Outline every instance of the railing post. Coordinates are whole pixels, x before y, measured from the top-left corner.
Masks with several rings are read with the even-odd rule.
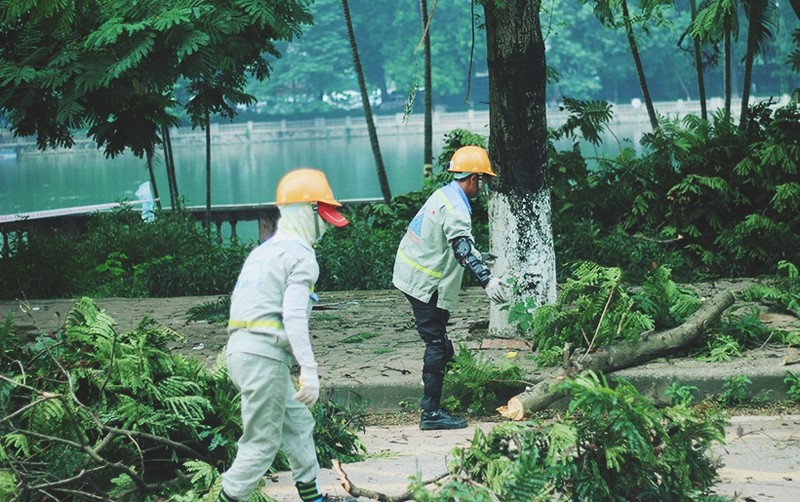
[[[231,237],[230,237],[232,242],[236,242],[238,239],[236,228],[238,221],[239,220],[231,219],[230,223],[231,229]]]
[[[223,223],[221,220],[217,220],[213,223],[215,223],[217,233],[216,240],[217,244],[221,244],[223,241],[222,236],[222,232],[221,228]]]

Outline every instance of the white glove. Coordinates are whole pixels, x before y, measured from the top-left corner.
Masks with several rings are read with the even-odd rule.
[[[294,394],[293,399],[304,404],[310,408],[315,404],[319,397],[320,389],[320,384],[316,368],[301,366],[299,380],[299,388],[298,392]]]
[[[504,285],[497,277],[492,277],[485,287],[485,291],[491,300],[497,303],[506,303],[506,298],[504,289]]]

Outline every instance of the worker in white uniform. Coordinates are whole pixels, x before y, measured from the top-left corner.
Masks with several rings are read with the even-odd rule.
[[[314,286],[320,273],[313,245],[323,236],[328,224],[341,228],[349,222],[336,209],[342,205],[335,199],[324,172],[304,168],[287,172],[278,185],[276,203],[281,213],[275,235],[251,252],[244,264],[232,293],[226,357],[230,378],[240,391],[243,429],[234,462],[222,476],[221,501],[247,500],[271,465],[279,449],[286,453],[300,498],[305,502],[335,500],[321,494],[317,481],[318,465],[313,437],[314,419],[309,409],[318,400],[320,387],[316,362],[309,335],[309,316],[315,299]],[[295,363],[300,366],[299,389],[293,384],[289,371]]]
[[[414,217],[398,247],[393,274],[393,284],[409,299],[415,318],[417,331],[425,344],[422,375],[423,393],[420,430],[460,429],[467,426],[466,420],[452,416],[440,408],[442,389],[447,364],[454,356],[454,347],[446,332],[450,311],[456,304],[465,268],[470,271],[492,300],[499,303],[505,302],[504,286],[498,278],[493,277],[474,245],[471,224],[471,208],[470,199],[474,199],[488,184],[489,177],[495,176],[486,150],[476,146],[466,146],[457,150],[451,159],[448,171],[454,173],[454,180],[433,193]]]

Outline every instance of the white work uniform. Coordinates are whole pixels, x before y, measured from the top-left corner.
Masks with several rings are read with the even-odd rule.
[[[309,482],[315,480],[319,469],[313,438],[314,419],[307,406],[293,399],[295,389],[290,377],[290,368],[297,361],[302,365],[317,368],[308,336],[289,339],[283,325],[284,292],[289,284],[302,285],[312,291],[319,274],[319,269],[313,248],[299,238],[287,237],[279,233],[254,250],[246,260],[232,295],[226,355],[230,377],[241,393],[243,430],[234,462],[222,476],[222,487],[227,495],[245,501],[255,489],[281,448],[287,455],[295,482]],[[309,298],[307,314],[312,310]]]
[[[456,261],[451,243],[456,237],[467,237],[474,242],[471,229],[471,208],[468,198],[458,183],[454,181],[439,189],[430,196],[411,222],[405,235],[399,245],[393,271],[393,284],[401,291],[425,303],[429,302],[434,293],[438,292],[437,307],[447,311],[455,307],[463,276],[463,267]]]

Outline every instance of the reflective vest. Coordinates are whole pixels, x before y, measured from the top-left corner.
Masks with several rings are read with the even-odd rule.
[[[428,302],[434,293],[438,292],[437,306],[448,311],[455,307],[463,276],[464,269],[456,260],[450,243],[455,238],[465,236],[474,241],[471,230],[471,207],[467,198],[460,186],[454,181],[433,193],[418,212],[410,224],[398,247],[393,273],[393,284],[401,291],[423,302]]]
[[[244,331],[253,336],[240,336],[229,340],[229,351],[231,342],[236,342],[236,350],[280,359],[291,357],[291,350],[282,321],[283,303],[283,294],[287,285],[291,283],[306,284],[312,292],[319,275],[319,268],[314,251],[299,240],[278,240],[272,238],[253,250],[247,258],[239,275],[231,297],[231,307],[227,330],[229,334]],[[275,347],[281,349],[278,358],[275,353]],[[313,304],[309,298],[309,313]]]

